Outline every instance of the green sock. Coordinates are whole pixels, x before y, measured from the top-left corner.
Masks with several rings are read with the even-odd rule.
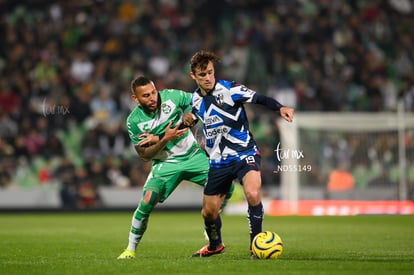
[[[129,238],[128,249],[131,250],[135,251],[137,246],[141,239],[147,228],[150,213],[151,213],[154,207],[152,204],[149,204],[141,201],[139,204],[138,208],[135,210],[132,221],[132,225],[130,231]]]

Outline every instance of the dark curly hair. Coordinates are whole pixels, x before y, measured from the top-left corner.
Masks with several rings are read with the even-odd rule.
[[[195,70],[199,68],[201,70],[205,70],[209,62],[209,61],[216,62],[220,62],[220,58],[214,53],[209,51],[203,50],[197,52],[191,57],[190,62],[190,69],[192,73],[195,73]]]

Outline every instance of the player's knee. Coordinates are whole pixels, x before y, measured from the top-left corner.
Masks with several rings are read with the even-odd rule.
[[[150,191],[145,191],[142,197],[142,202],[154,206],[157,204],[160,198],[159,194],[157,192],[149,190]]]
[[[205,220],[213,221],[214,220],[217,218],[219,210],[215,210],[215,208],[204,207],[201,212],[202,215]]]

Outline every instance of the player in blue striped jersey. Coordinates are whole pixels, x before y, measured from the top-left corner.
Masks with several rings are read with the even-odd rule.
[[[203,123],[203,130],[205,138],[205,149],[209,157],[210,167],[207,184],[204,189],[202,215],[204,219],[205,229],[210,242],[192,255],[203,257],[221,253],[225,250],[221,237],[221,221],[219,213],[221,204],[234,179],[238,178],[243,187],[244,192],[248,205],[248,218],[250,233],[250,241],[252,241],[255,235],[262,231],[263,213],[263,206],[261,200],[260,154],[249,128],[248,120],[244,108],[245,103],[261,104],[278,113],[288,122],[292,122],[294,109],[284,106],[272,98],[260,94],[234,82],[223,80],[215,80],[214,64],[219,61],[219,57],[210,51],[198,51],[190,60],[190,76],[199,86],[193,94],[191,103],[194,115]],[[193,121],[186,121],[190,125]]]

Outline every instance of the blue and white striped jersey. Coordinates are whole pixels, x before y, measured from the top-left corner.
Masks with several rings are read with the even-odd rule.
[[[218,80],[213,91],[212,91],[204,97],[199,88],[193,93],[191,101],[193,112],[202,122],[204,135],[206,139],[205,144],[205,148],[210,160],[210,166],[217,167],[225,166],[234,161],[239,161],[250,155],[258,154],[259,152],[255,142],[249,130],[249,125],[243,104],[246,103],[251,103],[256,92],[234,82],[223,80]]]

